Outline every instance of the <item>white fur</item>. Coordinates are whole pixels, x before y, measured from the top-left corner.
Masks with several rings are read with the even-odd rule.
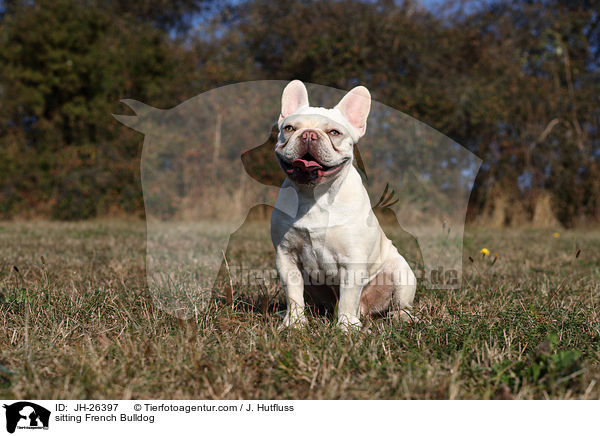
[[[372,210],[369,197],[358,172],[352,164],[352,146],[337,150],[331,141],[327,141],[327,131],[321,130],[330,120],[347,128],[350,145],[354,144],[365,132],[370,103],[368,91],[363,87],[350,91],[334,109],[314,108],[304,104],[297,80],[285,88],[293,87],[291,100],[287,99],[290,94],[284,91],[282,106],[287,114],[279,120],[280,129],[284,126],[288,117],[292,117],[299,133],[293,135],[285,142],[281,137],[276,150],[280,156],[294,152],[294,143],[301,132],[307,129],[317,130],[320,138],[318,147],[325,149],[312,151],[313,155],[338,155],[338,159],[350,158],[341,171],[329,180],[316,184],[297,184],[287,177],[280,191],[271,220],[271,235],[276,251],[276,265],[285,289],[287,301],[287,311],[283,326],[292,326],[305,323],[303,271],[313,274],[325,273],[334,280],[349,279],[340,284],[340,296],[338,306],[338,324],[344,328],[360,326],[359,313],[361,293],[365,284],[378,275],[386,265],[392,265],[400,278],[394,284],[394,302],[402,309],[409,308],[413,301],[416,285],[415,277],[407,263],[383,232]],[[344,116],[340,108],[348,113],[351,120]],[[339,143],[346,144],[346,137]]]

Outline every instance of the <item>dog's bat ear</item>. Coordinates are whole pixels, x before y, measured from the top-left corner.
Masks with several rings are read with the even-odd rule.
[[[366,133],[366,126],[371,104],[371,95],[365,86],[358,86],[349,91],[336,106],[335,106],[357,131],[360,137]]]
[[[305,85],[299,80],[294,80],[287,85],[283,91],[282,98],[282,106],[279,121],[285,118],[299,108],[309,106],[308,95]]]
[[[130,107],[136,114],[135,116],[125,115],[120,115],[112,114],[116,119],[125,125],[131,128],[140,132],[144,133],[143,124],[145,120],[149,119],[152,113],[158,110],[150,106],[135,100],[129,99],[122,99],[120,101]]]

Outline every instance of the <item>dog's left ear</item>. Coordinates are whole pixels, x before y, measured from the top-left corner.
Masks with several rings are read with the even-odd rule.
[[[284,90],[282,96],[282,105],[279,122],[298,109],[309,105],[307,89],[303,83],[299,80],[294,80],[287,85]]]
[[[368,90],[363,86],[358,86],[349,91],[336,106],[335,106],[357,131],[362,137],[366,131],[366,126],[371,104],[371,96]]]

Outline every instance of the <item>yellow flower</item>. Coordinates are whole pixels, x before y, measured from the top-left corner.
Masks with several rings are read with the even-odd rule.
[[[487,256],[491,253],[490,252],[487,248],[482,248],[480,251],[481,254],[483,254],[483,256]]]
[[[554,238],[559,238],[560,236],[561,235],[557,232],[554,232],[553,235]]]

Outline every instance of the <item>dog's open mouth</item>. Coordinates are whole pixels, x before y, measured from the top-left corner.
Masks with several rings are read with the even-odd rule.
[[[279,159],[282,167],[289,177],[299,182],[304,183],[310,182],[323,177],[328,177],[338,172],[347,161],[349,159],[344,159],[341,163],[334,166],[325,166],[318,162],[310,153],[307,153],[300,158],[295,159],[291,164]]]

